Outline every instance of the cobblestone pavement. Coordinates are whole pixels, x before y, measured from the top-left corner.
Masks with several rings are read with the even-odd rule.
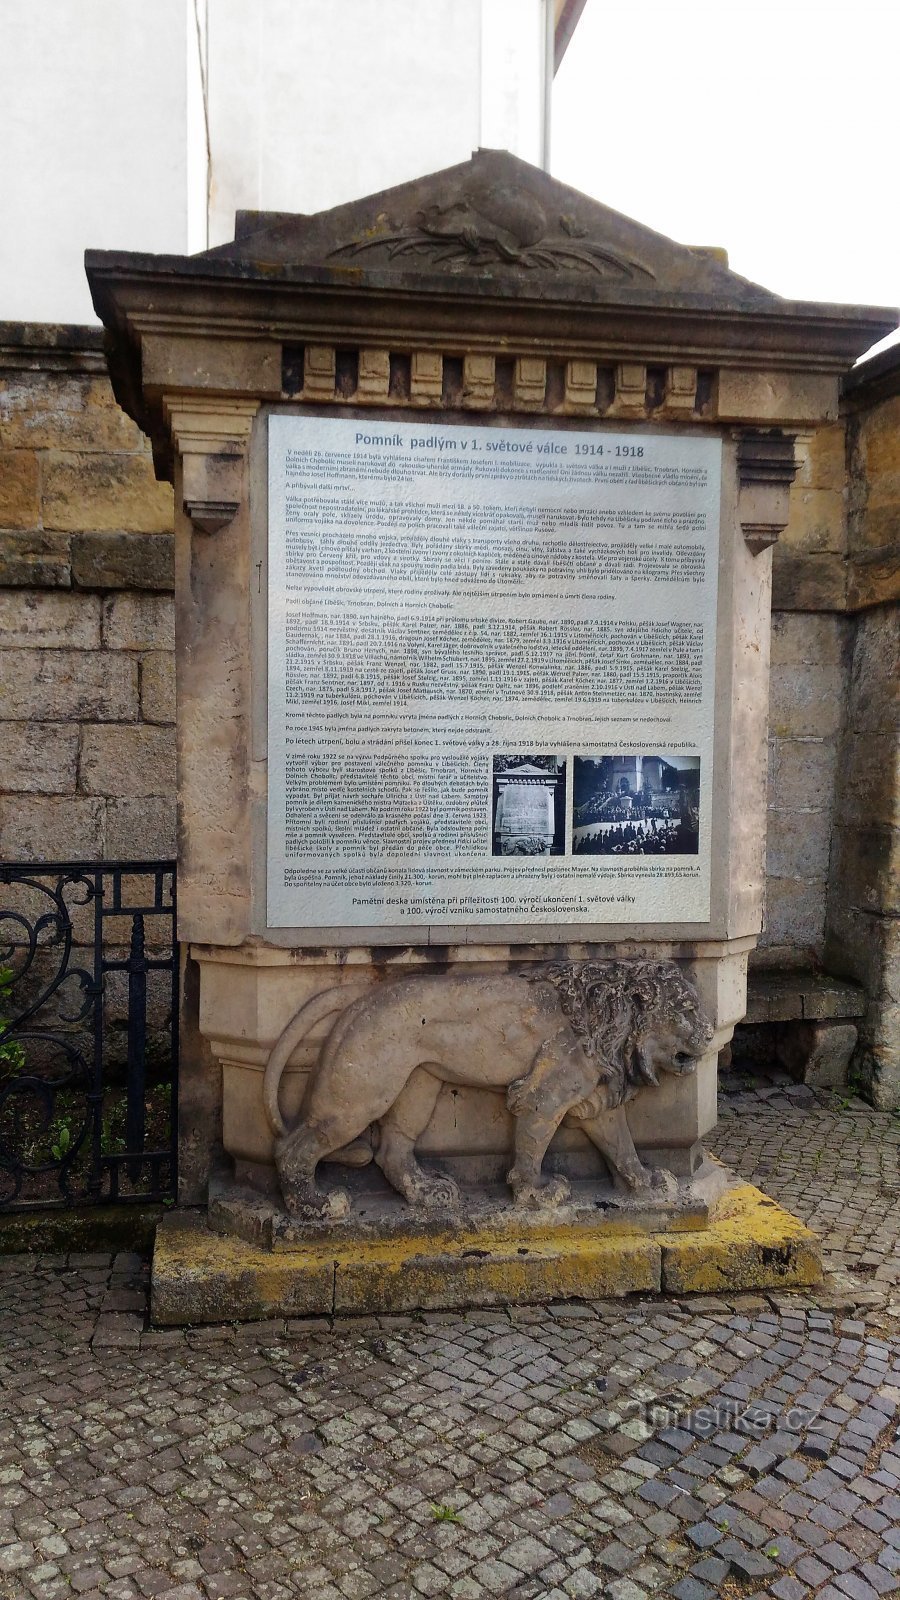
[[[898,1229],[900,1121],[833,1097],[819,1096],[804,1109],[778,1082],[726,1094],[715,1149],[822,1230],[834,1271],[822,1293],[585,1304],[393,1318],[267,1324],[181,1333],[145,1326],[146,1265],[134,1257],[0,1258],[0,1597],[4,1600],[135,1600],[141,1596],[180,1600],[336,1600],[513,1597],[709,1600],[713,1595],[864,1600],[900,1590],[900,1263]]]

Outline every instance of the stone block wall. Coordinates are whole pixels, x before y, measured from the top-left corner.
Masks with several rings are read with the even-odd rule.
[[[15,860],[163,857],[175,853],[172,490],[155,482],[148,442],[112,399],[99,330],[0,324],[0,859]]]
[[[826,929],[825,960],[834,970],[860,982],[867,992],[867,1011],[861,1020],[855,1066],[875,1104],[885,1109],[900,1108],[900,347],[894,347],[872,362],[864,374],[855,371],[847,387],[849,476],[847,601],[853,617],[853,640],[842,741],[840,747]]]
[[[172,571],[172,491],[154,480],[148,443],[112,399],[98,329],[0,326],[0,860],[159,857],[175,853]],[[900,922],[898,918],[897,619],[900,582],[900,351],[889,351],[863,384],[850,379],[846,420],[798,440],[800,467],[791,494],[791,519],[774,555],[767,910],[757,962],[774,967],[823,965],[866,986],[871,1010],[861,1029],[861,1061],[880,1103],[900,1104]]]
[[[790,519],[774,553],[770,699],[766,917],[756,961],[765,966],[810,966],[820,962],[823,955],[838,749],[842,731],[852,629],[844,609],[847,527],[846,437],[842,422],[797,439],[799,467],[791,492]]]

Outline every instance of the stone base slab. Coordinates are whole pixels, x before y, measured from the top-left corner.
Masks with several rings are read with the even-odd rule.
[[[211,1231],[204,1213],[172,1213],[163,1218],[157,1230],[152,1272],[151,1315],[156,1325],[180,1326],[310,1315],[380,1314],[545,1302],[570,1298],[613,1298],[635,1293],[703,1293],[812,1286],[822,1281],[820,1243],[810,1230],[751,1185],[735,1185],[726,1192],[707,1228],[655,1234],[600,1224],[592,1229],[523,1221],[520,1237],[485,1227],[477,1231],[434,1231],[430,1236],[380,1239],[333,1235],[280,1253]]]
[[[693,1179],[678,1184],[669,1173],[656,1172],[652,1188],[637,1195],[617,1193],[611,1182],[570,1180],[568,1199],[540,1211],[517,1208],[506,1183],[460,1184],[457,1204],[437,1212],[419,1211],[407,1204],[373,1166],[357,1171],[322,1163],[323,1188],[339,1186],[349,1197],[350,1210],[346,1220],[295,1219],[286,1212],[274,1182],[263,1187],[226,1172],[214,1172],[209,1185],[207,1220],[212,1232],[242,1238],[246,1243],[275,1251],[304,1251],[320,1241],[332,1248],[350,1241],[398,1240],[411,1246],[416,1239],[426,1251],[434,1238],[449,1233],[479,1242],[489,1235],[501,1249],[505,1240],[516,1247],[549,1229],[556,1235],[567,1229],[610,1235],[676,1232],[685,1228],[702,1229],[728,1186],[729,1176],[719,1163],[706,1156]]]

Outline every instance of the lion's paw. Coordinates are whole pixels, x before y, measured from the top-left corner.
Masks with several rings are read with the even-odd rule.
[[[417,1191],[414,1198],[414,1203],[422,1205],[430,1209],[454,1209],[459,1205],[460,1197],[458,1186],[453,1179],[445,1176],[434,1176],[428,1178]]]
[[[351,1207],[350,1196],[345,1190],[337,1189],[326,1193],[306,1188],[298,1188],[283,1180],[282,1185],[285,1207],[291,1216],[301,1220],[342,1221],[349,1215]]]
[[[558,1207],[570,1198],[570,1185],[564,1177],[554,1176],[539,1184],[524,1184],[512,1182],[515,1206],[535,1210]]]
[[[651,1169],[650,1178],[650,1186],[655,1197],[673,1200],[677,1198],[679,1190],[678,1181],[674,1174],[665,1168]]]

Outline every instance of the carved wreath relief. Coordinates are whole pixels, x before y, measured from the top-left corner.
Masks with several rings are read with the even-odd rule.
[[[315,1183],[316,1166],[325,1158],[363,1165],[373,1154],[360,1138],[372,1124],[376,1131],[374,1158],[393,1187],[415,1208],[452,1208],[460,1198],[453,1179],[426,1172],[416,1160],[416,1143],[427,1127],[444,1084],[503,1091],[514,1120],[513,1160],[507,1177],[517,1204],[535,1207],[559,1204],[568,1197],[566,1179],[542,1176],[542,1160],[555,1131],[567,1117],[578,1124],[602,1154],[618,1187],[632,1193],[650,1187],[655,1179],[636,1154],[623,1105],[665,1072],[690,1074],[708,1047],[713,1034],[695,989],[674,963],[608,961],[548,964],[528,972],[414,976],[372,987],[347,986],[317,995],[300,1010],[275,1045],[264,1075],[264,1105],[276,1138],[276,1162],[286,1208],[295,1216],[340,1219],[350,1212],[345,1191],[320,1192]],[[292,1128],[285,1125],[279,1106],[279,1084],[287,1061],[311,1029],[331,1016],[336,1016],[311,1075],[300,1116]]]
[[[493,183],[474,180],[447,204],[430,203],[410,218],[389,223],[385,231],[374,232],[341,244],[330,253],[333,259],[372,252],[385,253],[389,262],[402,257],[422,257],[433,267],[506,266],[547,271],[590,272],[605,278],[655,278],[646,265],[621,255],[587,236],[587,231],[571,214],[560,214],[554,224],[533,194],[515,193]]]

